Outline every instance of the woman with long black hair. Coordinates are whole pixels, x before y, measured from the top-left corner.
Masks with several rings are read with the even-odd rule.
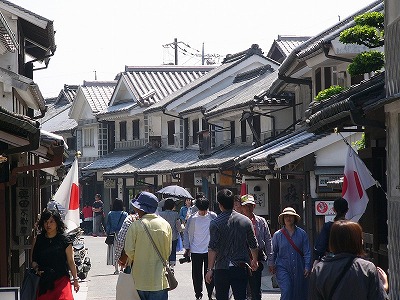
[[[32,263],[32,267],[40,277],[37,300],[73,300],[69,270],[73,277],[73,284],[75,292],[79,292],[79,285],[76,268],[73,256],[72,242],[65,234],[66,227],[61,218],[59,212],[51,210],[45,209],[42,213],[37,225],[39,232],[33,243]]]

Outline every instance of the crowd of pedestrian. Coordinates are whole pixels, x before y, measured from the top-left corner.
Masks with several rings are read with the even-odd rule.
[[[154,194],[144,191],[131,200],[128,211],[124,211],[122,199],[115,199],[105,221],[103,203],[100,195],[96,194],[94,204],[84,206],[83,228],[89,232],[91,228],[94,236],[102,235],[103,230],[109,235],[115,234],[114,241],[107,247],[107,265],[114,265],[116,275],[122,271],[131,273],[137,296],[142,300],[168,300],[169,283],[165,275],[167,262],[171,268],[175,267],[178,240],[182,239],[184,253],[180,263],[191,263],[194,298],[200,300],[206,295],[207,299],[227,300],[233,298],[237,300],[262,300],[261,278],[264,267],[275,276],[279,286],[282,300],[331,299],[387,299],[388,281],[386,273],[365,258],[362,241],[362,229],[360,224],[344,220],[348,207],[346,199],[339,198],[334,201],[335,219],[324,224],[312,252],[307,234],[300,226],[301,217],[292,206],[284,208],[278,219],[281,228],[272,234],[265,219],[255,214],[256,202],[253,195],[235,195],[228,189],[221,189],[216,196],[218,214],[209,210],[210,202],[203,194],[198,194],[194,200],[185,199],[182,207],[177,212],[176,199],[169,197],[161,202]],[[68,270],[72,273],[75,291],[79,290],[71,244],[64,236],[65,226],[58,210],[47,209],[42,214],[38,224],[40,232],[33,245],[32,267],[41,275],[38,299],[60,299],[66,295],[64,299],[72,299]],[[203,281],[207,290],[203,294]],[[49,251],[54,254],[48,260]]]

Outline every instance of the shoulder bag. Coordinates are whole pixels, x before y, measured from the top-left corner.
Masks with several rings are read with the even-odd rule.
[[[178,282],[175,277],[173,270],[167,265],[166,261],[162,258],[161,254],[158,249],[152,237],[151,236],[149,231],[147,227],[143,222],[140,218],[139,220],[140,222],[144,228],[153,246],[162,262],[164,267],[166,270],[165,276],[166,275],[169,286],[168,291],[175,289],[178,285]]]
[[[304,256],[303,252],[297,247],[293,241],[284,228],[282,228],[281,231],[286,238],[294,249],[294,250],[298,252],[301,256],[302,257]]]
[[[114,244],[115,234],[115,232],[114,232],[107,234],[107,236],[105,240],[105,242],[107,245],[111,245]],[[123,213],[122,211],[119,219],[117,225],[119,224],[121,219],[123,215]]]
[[[334,283],[329,294],[329,298],[327,299],[332,299],[333,296],[336,290],[336,289],[343,278],[352,265],[355,258],[356,257],[350,257],[348,260],[348,261],[342,270],[342,271],[337,278],[336,278]]]

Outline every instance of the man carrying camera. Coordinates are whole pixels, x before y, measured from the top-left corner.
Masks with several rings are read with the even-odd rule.
[[[197,207],[198,211],[189,217],[187,221],[184,233],[183,245],[186,250],[183,258],[178,260],[181,264],[185,262],[192,262],[192,278],[196,299],[202,299],[203,285],[203,270],[205,275],[208,264],[208,248],[210,237],[209,227],[211,220],[215,219],[217,215],[213,212],[208,212],[209,204],[209,200],[203,197],[196,200],[195,206]],[[207,283],[206,284],[208,299],[212,299],[211,297],[214,286],[213,282]]]

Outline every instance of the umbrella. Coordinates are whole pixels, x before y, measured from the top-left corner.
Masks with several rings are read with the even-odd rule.
[[[156,192],[161,194],[179,198],[185,198],[194,199],[188,191],[182,187],[176,185],[172,185],[163,188]]]

